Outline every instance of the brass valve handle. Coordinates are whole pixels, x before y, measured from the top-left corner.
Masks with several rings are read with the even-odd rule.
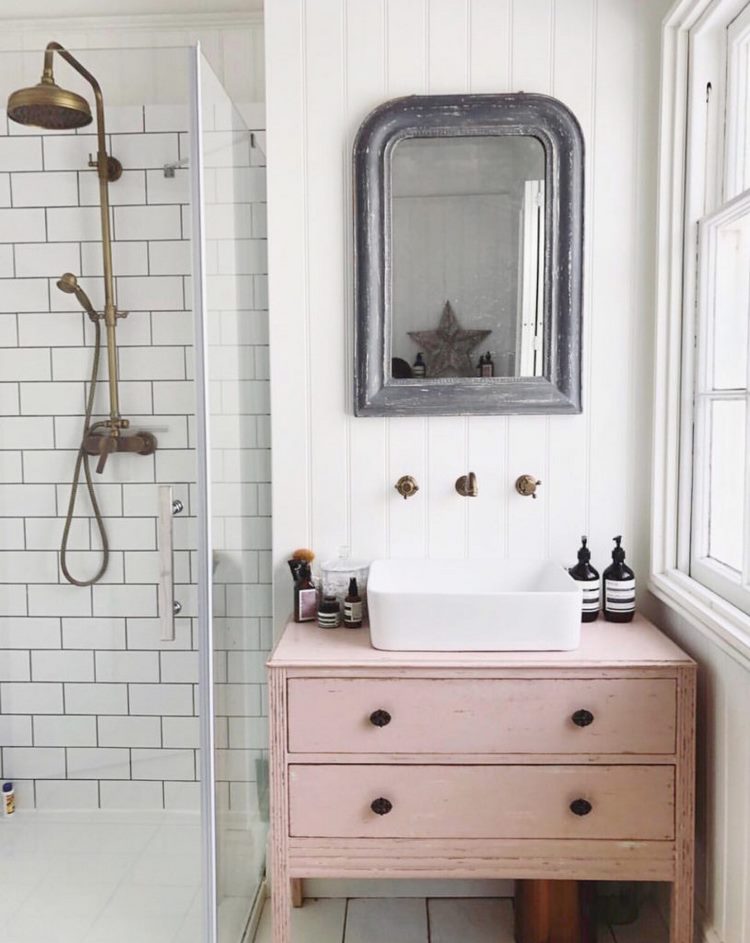
[[[518,493],[523,496],[530,496],[536,500],[536,492],[537,488],[543,483],[531,475],[526,474],[518,477],[515,483],[515,488]]]
[[[420,489],[415,479],[411,475],[406,475],[399,478],[395,486],[395,488],[404,499],[411,497]]]

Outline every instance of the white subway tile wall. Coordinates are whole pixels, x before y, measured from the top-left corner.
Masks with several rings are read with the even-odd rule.
[[[104,301],[97,180],[87,161],[95,143],[90,134],[17,132],[0,113],[0,774],[18,783],[19,802],[43,808],[135,808],[198,809],[198,659],[195,615],[195,455],[189,170],[166,177],[162,167],[187,153],[185,108],[114,106],[107,111],[110,150],[125,166],[121,179],[111,185],[114,266],[119,307],[130,314],[118,324],[121,406],[134,428],[152,431],[160,444],[154,457],[111,456],[98,489],[112,550],[106,579],[92,588],[70,587],[60,574],[58,554],[91,366],[93,331],[74,298],[58,292],[55,282],[65,270],[77,273],[96,307]],[[225,165],[238,158],[236,144],[222,166],[207,168],[210,325],[215,386],[215,492],[218,538],[216,648],[220,801],[225,808],[247,809],[266,745],[262,664],[270,642],[270,525],[264,160],[256,149],[239,171]],[[172,483],[186,510],[174,521],[176,594],[183,604],[174,642],[161,642],[158,617],[157,482]],[[70,537],[70,564],[77,572],[93,572],[98,560],[98,538],[88,497],[81,492]],[[97,393],[96,410],[107,412],[106,381]],[[215,130],[217,148],[233,139]],[[248,204],[233,210],[232,199]]]

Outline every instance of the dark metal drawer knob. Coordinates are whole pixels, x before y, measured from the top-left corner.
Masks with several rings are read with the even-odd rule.
[[[384,815],[389,813],[392,809],[392,803],[386,798],[381,797],[374,800],[371,804],[371,810],[378,815]]]
[[[581,727],[586,727],[593,723],[594,719],[594,715],[590,711],[583,709],[576,711],[572,716],[572,720],[575,725]]]
[[[370,714],[370,722],[377,727],[383,727],[389,724],[392,718],[389,712],[385,710],[379,709]]]
[[[570,809],[576,816],[584,816],[589,814],[592,810],[592,804],[587,800],[580,798],[573,801],[570,805]]]

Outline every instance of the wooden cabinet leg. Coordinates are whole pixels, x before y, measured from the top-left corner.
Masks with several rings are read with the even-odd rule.
[[[694,943],[694,914],[692,881],[680,880],[679,878],[671,885],[670,930],[670,943]]]
[[[292,906],[295,908],[302,908],[304,899],[303,884],[302,879],[294,878],[291,881],[291,894]]]
[[[695,671],[688,669],[682,669],[678,679],[678,699],[677,760],[675,790],[675,821],[676,825],[675,858],[675,875],[671,890],[670,923],[670,943],[694,943],[694,848],[695,786]]]
[[[274,858],[271,891],[272,925],[272,943],[291,943],[290,912],[292,904],[292,894],[291,881],[288,875],[285,857],[283,854],[275,854]]]
[[[270,834],[272,943],[291,943],[290,913],[292,902],[292,887],[289,873],[288,844],[289,829],[288,824],[287,774],[285,748],[286,740],[286,678],[284,672],[271,671],[269,675],[269,712],[271,720],[271,753],[270,776],[271,797],[270,806],[271,813]]]
[[[517,880],[515,884],[515,933],[516,943],[596,943],[596,922],[593,884],[569,880]]]

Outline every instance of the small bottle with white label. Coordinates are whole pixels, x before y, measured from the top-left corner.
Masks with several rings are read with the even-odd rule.
[[[601,582],[599,573],[590,563],[591,553],[587,545],[587,536],[582,536],[582,545],[578,552],[578,563],[568,570],[571,577],[581,583],[582,593],[582,622],[591,622],[597,619],[601,604]]]
[[[351,577],[349,584],[348,592],[344,602],[344,610],[343,623],[346,628],[358,628],[362,626],[363,620],[363,608],[362,599],[359,593],[356,577]]]
[[[12,782],[4,782],[2,788],[3,814],[7,816],[14,814],[15,810],[15,796],[14,787]]]
[[[319,603],[317,617],[319,626],[326,629],[339,627],[341,620],[341,613],[339,600],[333,595],[324,595]]]
[[[632,621],[635,611],[635,575],[632,569],[625,564],[625,552],[621,545],[622,536],[618,536],[614,538],[616,546],[612,552],[612,564],[603,572],[604,615],[606,620],[612,622],[624,623]]]

